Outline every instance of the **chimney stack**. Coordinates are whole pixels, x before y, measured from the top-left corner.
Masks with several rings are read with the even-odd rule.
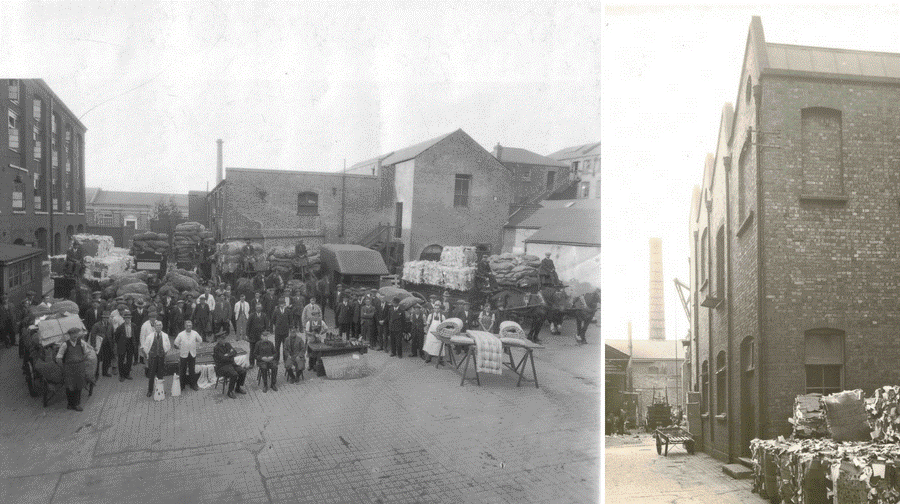
[[[218,138],[217,143],[217,164],[216,181],[216,185],[222,182],[223,178],[224,178],[223,173],[223,140]]]
[[[664,290],[662,254],[662,240],[659,238],[651,238],[649,241],[650,245],[649,306],[649,340],[665,340]]]
[[[494,154],[497,159],[502,161],[501,156],[502,158],[502,147],[498,142],[496,146],[495,147],[495,154]]]

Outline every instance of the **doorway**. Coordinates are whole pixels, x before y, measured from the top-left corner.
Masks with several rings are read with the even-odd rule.
[[[755,341],[753,337],[746,337],[741,344],[741,353],[740,374],[741,378],[740,405],[741,414],[740,418],[741,440],[740,455],[750,457],[750,441],[756,437],[756,422],[754,398],[755,368],[756,354]]]

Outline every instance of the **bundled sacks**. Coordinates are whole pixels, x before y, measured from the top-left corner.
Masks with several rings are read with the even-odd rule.
[[[206,245],[211,247],[214,243],[212,232],[206,230],[205,226],[196,222],[186,222],[176,226],[174,233],[173,246],[175,253],[176,261],[181,262],[189,261],[196,257],[196,253],[201,245]]]
[[[788,420],[793,426],[793,436],[797,438],[812,438],[825,437],[829,434],[825,417],[825,409],[822,400],[822,394],[812,394],[798,395],[795,399],[793,417]]]
[[[475,265],[477,258],[475,247],[469,246],[447,246],[442,249],[440,259],[440,263],[444,265],[458,268],[462,268]]]
[[[85,234],[76,234],[73,238],[78,241],[81,246],[84,256],[102,257],[107,255],[114,246],[114,241],[112,237],[99,235]]]
[[[176,270],[169,270],[163,278],[162,283],[163,281],[164,286],[168,286],[182,292],[191,290],[196,291],[199,289],[199,282],[190,276],[185,275],[180,273]]]
[[[134,234],[132,241],[132,250],[135,255],[143,253],[153,253],[167,255],[170,247],[168,234],[164,233],[157,233],[150,231],[144,233]]]
[[[147,284],[143,282],[137,281],[139,282],[130,283],[119,287],[116,292],[117,297],[123,296],[127,294],[140,294],[145,296],[149,296],[149,290]]]
[[[538,269],[540,265],[540,260],[537,256],[521,254],[503,253],[505,254],[493,255],[488,258],[488,263],[498,285],[509,286],[516,286],[522,288],[527,288],[539,284],[539,276]]]

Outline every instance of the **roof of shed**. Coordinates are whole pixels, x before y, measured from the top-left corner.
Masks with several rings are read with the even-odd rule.
[[[42,253],[42,249],[26,246],[17,245],[2,243],[0,243],[0,263],[6,263],[15,261],[20,259]]]

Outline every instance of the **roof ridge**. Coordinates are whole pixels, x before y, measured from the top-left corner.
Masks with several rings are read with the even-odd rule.
[[[831,51],[853,53],[876,54],[897,56],[900,57],[900,52],[876,51],[872,50],[854,49],[830,47],[818,46],[812,46],[797,44],[793,44],[773,42],[765,42],[766,46],[774,46],[791,47],[805,49],[810,49]]]

